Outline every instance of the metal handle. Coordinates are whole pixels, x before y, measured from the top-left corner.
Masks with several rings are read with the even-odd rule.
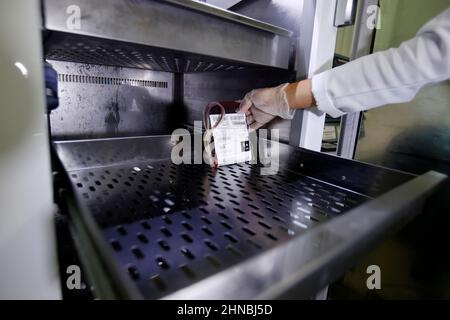
[[[356,10],[357,6],[357,0],[338,0],[336,3],[336,7],[334,25],[336,27],[340,27],[352,25],[355,23]]]

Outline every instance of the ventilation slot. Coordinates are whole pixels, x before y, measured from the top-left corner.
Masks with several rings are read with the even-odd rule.
[[[124,78],[118,78],[98,76],[79,75],[69,74],[58,74],[58,82],[73,83],[95,84],[102,85],[113,85],[115,86],[120,85],[141,87],[160,88],[168,89],[168,82],[164,81],[144,80]]]

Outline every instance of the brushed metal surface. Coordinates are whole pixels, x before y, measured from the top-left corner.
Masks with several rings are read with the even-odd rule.
[[[90,39],[94,37],[98,41],[114,40],[114,48],[122,51],[121,44],[126,43],[128,47],[133,46],[145,46],[148,50],[143,58],[150,60],[148,56],[153,50],[166,50],[160,56],[164,57],[168,54],[176,52],[178,59],[195,58],[202,61],[202,57],[207,56],[211,59],[287,69],[289,64],[290,40],[288,36],[258,29],[236,21],[232,21],[199,11],[185,8],[168,2],[154,1],[130,1],[110,0],[106,1],[72,0],[44,0],[45,20],[45,29],[57,32],[59,36],[50,35],[47,41],[47,57],[57,59],[55,54],[70,55],[72,51],[76,56],[85,46],[85,41],[74,42],[74,35],[83,36]],[[81,12],[79,28],[73,28],[70,24],[71,15],[66,12],[70,6],[77,6]],[[97,46],[88,45],[89,49],[85,50],[86,56],[90,51],[97,58],[101,51]],[[107,52],[115,54],[113,49],[108,46]],[[77,49],[77,43],[82,43],[82,47]],[[108,59],[108,53],[104,53],[104,59]],[[235,15],[227,12],[228,16]],[[251,20],[243,17],[245,21]],[[143,56],[143,52],[137,52]]]
[[[240,14],[236,12],[230,11],[215,5],[211,5],[205,2],[194,1],[188,0],[164,0],[167,2],[175,4],[198,11],[210,14],[220,18],[226,19],[231,21],[238,22],[242,24],[262,30],[285,36],[292,36],[292,31],[283,28],[276,25],[272,24],[252,18],[248,16]]]
[[[134,69],[72,63],[57,61],[50,61],[58,73],[60,107],[51,113],[52,139],[59,140],[90,138],[96,138],[158,134],[170,134],[173,129],[182,125],[176,123],[177,108],[173,103],[174,90],[173,83],[174,74],[168,73]]]

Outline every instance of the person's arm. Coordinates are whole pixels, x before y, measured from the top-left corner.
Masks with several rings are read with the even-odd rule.
[[[312,79],[307,79],[305,80],[294,83],[289,84],[285,89],[286,96],[290,109],[300,109],[312,107],[316,107],[317,103],[313,94],[312,89]]]
[[[415,38],[405,42],[399,47],[360,58],[337,68],[324,72],[312,78],[312,90],[319,109],[335,117],[388,104],[407,102],[413,99],[424,85],[443,81],[450,78],[450,9],[448,9],[429,22],[420,30]]]
[[[290,120],[293,116],[293,110],[314,107],[335,117],[345,114],[369,109],[391,103],[409,102],[424,85],[450,79],[450,9],[448,9],[425,25],[413,39],[403,43],[399,48],[393,49],[363,57],[331,70],[326,71],[310,79],[273,88],[255,90],[246,95],[241,104],[240,110],[248,115],[252,129],[257,129],[272,119],[277,116]]]

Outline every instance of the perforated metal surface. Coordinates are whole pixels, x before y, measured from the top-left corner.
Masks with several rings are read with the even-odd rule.
[[[71,171],[70,176],[76,190],[91,210],[106,239],[111,245],[119,262],[137,284],[145,298],[158,298],[182,288],[284,242],[295,236],[364,202],[368,198],[283,169],[275,176],[261,176],[258,167],[245,164],[223,167],[216,171],[204,165],[191,165],[177,166],[168,161],[150,162]]]
[[[168,88],[168,81],[161,81],[145,80],[135,79],[116,77],[92,76],[88,75],[66,74],[61,74],[61,72],[58,76],[58,83],[70,83],[93,84],[111,85],[118,86],[116,85],[138,86],[142,87],[163,88]]]
[[[44,0],[43,4],[45,20],[45,54],[50,59],[97,64],[107,64],[121,66],[177,72],[211,71],[218,68],[222,69],[252,65],[288,69],[291,49],[290,32],[274,27],[261,29],[261,23],[227,11],[226,16],[202,12],[200,8],[188,9],[162,1],[129,1],[115,0],[103,1],[81,0]],[[67,7],[75,5],[82,9],[81,26],[77,28],[67,22]],[[183,1],[183,6],[192,1]],[[230,21],[231,16],[237,18]]]
[[[194,73],[194,72],[243,70],[247,68],[248,64],[238,64],[221,60],[217,60],[196,55],[176,54],[174,52],[137,45],[105,40],[99,40],[92,38],[81,38],[73,36],[66,39],[62,42],[53,43],[46,51],[45,55],[46,59],[90,64],[116,66],[171,72]]]

